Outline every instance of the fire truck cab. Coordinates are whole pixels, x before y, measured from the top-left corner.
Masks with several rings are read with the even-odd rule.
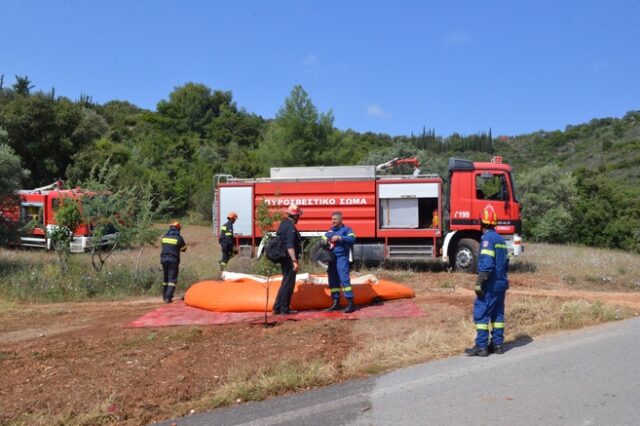
[[[297,227],[303,238],[320,237],[330,228],[332,211],[342,211],[345,223],[352,228],[357,237],[352,253],[354,261],[415,260],[439,259],[461,271],[475,272],[479,253],[480,229],[480,211],[490,203],[498,214],[499,222],[497,230],[505,238],[511,255],[518,255],[521,251],[520,207],[516,198],[510,166],[503,164],[498,156],[490,162],[480,162],[451,158],[448,167],[449,177],[445,180],[441,176],[419,174],[419,169],[411,175],[378,175],[374,166],[304,167],[272,168],[270,177],[258,179],[237,179],[228,177],[216,183],[214,201],[214,232],[218,232],[227,212],[236,211],[239,217],[234,225],[235,237],[241,256],[260,256],[262,236],[256,224],[257,207],[263,202],[271,209],[285,210],[293,202],[304,210]]]

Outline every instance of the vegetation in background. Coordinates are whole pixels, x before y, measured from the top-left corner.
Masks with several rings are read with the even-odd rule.
[[[572,173],[564,171],[557,165],[549,165],[536,169],[532,169],[518,176],[517,186],[521,194],[520,199],[522,210],[523,230],[534,240],[555,243],[563,243],[577,241],[574,234],[574,212],[578,202],[578,192],[575,178]]]
[[[140,184],[117,188],[117,177],[118,167],[111,167],[109,159],[100,167],[94,167],[89,179],[83,183],[82,187],[90,192],[83,200],[83,222],[91,224],[94,230],[91,251],[92,265],[97,272],[101,271],[116,247],[139,247],[138,260],[146,244],[153,244],[161,234],[160,230],[152,228],[154,212],[153,197],[148,185]],[[102,237],[116,233],[112,243],[106,245],[102,244]],[[136,277],[139,263],[136,262]]]
[[[155,211],[164,217],[189,215],[192,219],[206,221],[211,215],[213,175],[221,173],[244,177],[264,176],[270,166],[378,164],[395,157],[417,156],[423,161],[422,172],[446,174],[447,158],[453,156],[486,161],[492,155],[500,155],[515,168],[517,190],[523,206],[524,235],[528,240],[561,243],[569,242],[638,251],[640,246],[640,189],[640,111],[631,111],[622,118],[601,118],[560,131],[541,131],[526,135],[493,137],[491,130],[469,135],[438,136],[434,129],[424,128],[417,134],[395,136],[335,129],[333,112],[319,113],[305,89],[295,85],[274,119],[270,120],[248,112],[236,104],[230,91],[214,90],[200,83],[189,82],[176,88],[150,112],[118,99],[99,105],[83,94],[77,101],[55,95],[55,91],[34,91],[35,85],[25,76],[17,76],[13,86],[0,89],[0,139],[10,146],[31,174],[22,178],[21,187],[41,186],[64,176],[74,185],[88,180],[93,168],[109,159],[112,166],[118,166],[114,182],[117,189],[146,184],[153,197]],[[393,172],[408,173],[412,171],[399,169]]]
[[[56,217],[57,225],[47,229],[48,236],[51,240],[54,249],[58,257],[61,274],[66,274],[68,269],[67,264],[70,251],[70,245],[74,236],[73,232],[79,225],[83,223],[83,219],[81,210],[78,201],[73,199],[61,199],[62,203],[56,212]]]
[[[6,211],[16,204],[16,200],[15,191],[19,189],[21,184],[22,179],[28,176],[27,172],[21,168],[20,157],[17,156],[12,148],[7,144],[8,136],[7,132],[0,126],[0,212]],[[15,239],[18,231],[16,223],[10,220],[6,220],[0,213],[0,244],[5,244]]]

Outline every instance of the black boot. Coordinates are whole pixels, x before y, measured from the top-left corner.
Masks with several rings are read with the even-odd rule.
[[[168,285],[167,288],[165,299],[164,298],[165,303],[172,303],[172,301],[175,289],[175,285]]]
[[[503,345],[495,345],[492,343],[490,343],[488,347],[488,349],[489,353],[500,354],[504,354],[504,350]]]
[[[339,311],[343,309],[341,305],[340,304],[339,299],[333,299],[333,301],[332,305],[328,308],[323,311],[327,312],[334,311]]]
[[[162,297],[164,302],[166,302],[167,298],[167,294],[168,286],[165,282],[162,287]]]
[[[466,349],[465,352],[467,355],[472,356],[486,357],[490,354],[487,348],[479,348],[478,346],[474,346],[473,348]]]
[[[355,309],[353,301],[353,298],[348,298],[347,301],[348,301],[347,306],[344,310],[343,313],[348,314],[348,313],[352,313],[356,310]]]

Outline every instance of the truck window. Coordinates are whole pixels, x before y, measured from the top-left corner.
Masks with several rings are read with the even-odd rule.
[[[21,219],[22,223],[31,225],[42,228],[44,227],[43,204],[39,203],[23,203],[21,206]]]
[[[483,172],[483,173],[476,175],[476,198],[479,199],[501,201],[509,201],[509,189],[505,175],[501,173],[496,174],[488,172]]]

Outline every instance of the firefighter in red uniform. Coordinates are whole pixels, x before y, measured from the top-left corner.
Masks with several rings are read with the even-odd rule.
[[[163,269],[163,301],[171,304],[177,283],[180,260],[180,253],[186,251],[186,243],[180,234],[181,226],[180,222],[173,222],[170,226],[168,232],[162,238],[161,262]]]
[[[491,205],[486,205],[481,214],[481,229],[483,233],[481,240],[478,267],[478,276],[475,291],[477,297],[474,304],[473,315],[476,331],[475,346],[465,351],[468,355],[486,357],[491,352],[501,355],[504,351],[503,346],[505,322],[504,311],[505,293],[509,286],[507,276],[509,259],[505,241],[495,230],[498,221],[496,212]],[[491,323],[491,341],[489,341],[489,327]]]

